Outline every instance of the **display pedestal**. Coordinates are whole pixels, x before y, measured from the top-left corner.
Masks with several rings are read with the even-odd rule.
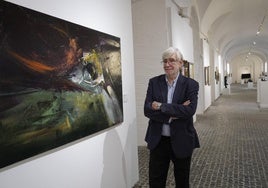
[[[248,83],[248,87],[249,89],[253,88],[253,82],[248,82],[247,85]]]
[[[268,91],[268,81],[258,81],[257,97],[257,103],[259,99],[259,107],[262,108],[268,108],[268,99],[267,95]]]

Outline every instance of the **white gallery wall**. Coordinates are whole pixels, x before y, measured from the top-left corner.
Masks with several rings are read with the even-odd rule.
[[[136,108],[137,114],[138,138],[138,145],[144,145],[146,144],[144,140],[148,122],[148,119],[144,115],[143,107],[147,89],[149,78],[150,78],[159,74],[163,74],[163,69],[161,64],[161,60],[162,53],[168,46],[168,34],[166,8],[165,1],[161,0],[133,0],[132,3],[133,27],[134,52],[135,70],[136,98],[137,104]]]
[[[193,43],[193,32],[189,22],[190,22],[189,18],[183,17],[178,14],[178,9],[174,3],[169,0],[167,0],[167,17],[169,38],[169,42],[170,46],[172,46],[176,47],[180,50],[183,55],[183,58],[189,62],[195,67],[196,63],[194,60],[194,55],[193,50],[194,52]],[[201,84],[199,81],[195,76],[196,75],[191,75],[192,78],[199,82],[199,87]],[[194,115],[194,121],[196,121],[196,115]],[[199,97],[199,102],[200,102],[201,99]],[[197,104],[200,105],[199,103]]]
[[[207,67],[208,67],[209,71],[208,74],[209,72],[209,79],[207,80],[211,80],[210,78],[213,70],[211,66],[210,65],[210,55],[209,50],[210,52],[209,45],[206,40],[203,40],[203,54],[204,68]],[[209,84],[205,85],[204,86],[205,97],[204,98],[204,105],[205,111],[211,104],[211,83],[212,85],[211,81]]]
[[[174,4],[170,4],[168,10],[168,17],[170,25],[169,27],[171,31],[170,32],[170,45],[173,46],[177,47],[182,52],[184,59],[192,63],[196,63],[194,62],[193,53],[193,34],[192,29],[189,24],[189,18],[184,18],[178,15],[177,7],[174,6]]]
[[[220,91],[221,91],[225,88],[224,83],[224,78],[225,74],[224,69],[225,65],[223,61],[222,57],[219,53],[218,56],[219,67],[220,79],[220,83],[219,81],[220,85]]]
[[[216,99],[220,96],[221,90],[220,85],[221,87],[220,83],[224,80],[221,80],[221,74],[222,74],[220,70],[221,70],[220,68],[220,64],[219,59],[220,61],[219,57],[219,53],[215,51],[214,52],[214,62],[215,70],[217,69],[219,73],[219,80],[217,84],[215,80],[215,99]]]
[[[131,0],[78,0],[74,1],[70,0],[48,0],[44,1],[40,0],[10,0],[8,1],[22,6],[95,30],[119,37],[121,42],[121,51],[122,73],[124,121],[123,123],[115,127],[76,141],[51,151],[39,155],[0,170],[0,188],[13,188],[17,187],[24,188],[105,188],[131,188],[138,180],[137,132],[136,121],[136,109],[134,73],[133,48],[131,5]]]
[[[256,56],[253,56],[253,55],[248,58],[248,61],[245,60],[242,56],[238,56],[234,58],[230,61],[232,77],[232,82],[235,83],[241,83],[241,74],[250,73],[252,78],[253,82],[257,82],[261,73],[262,73],[263,69],[263,64],[264,64],[263,60]]]
[[[162,1],[164,0],[132,0],[133,28],[135,72],[137,111],[138,145],[146,145],[144,139],[148,123],[148,119],[144,116],[143,109],[144,102],[149,79],[160,74],[164,74],[163,68],[160,63],[162,54],[163,51],[170,46],[178,47],[182,51],[184,58],[193,63],[194,63],[193,52],[193,36],[191,27],[189,25],[189,20],[178,15],[176,5],[170,0]]]

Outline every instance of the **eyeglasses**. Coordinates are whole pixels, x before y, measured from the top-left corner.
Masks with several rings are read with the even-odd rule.
[[[174,64],[178,61],[177,60],[173,58],[168,58],[163,60],[162,59],[161,64],[167,64],[168,63],[173,65]]]

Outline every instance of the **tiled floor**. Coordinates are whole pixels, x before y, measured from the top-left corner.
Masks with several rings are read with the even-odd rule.
[[[231,86],[230,92],[224,92],[206,111],[203,115],[198,115],[195,125],[201,142],[201,148],[195,150],[192,161],[192,166],[190,179],[192,188],[268,188],[268,110],[264,109],[260,110],[256,102],[257,98],[256,88],[249,89],[245,86],[238,84]],[[133,187],[138,188],[144,188],[148,187],[148,151],[145,146],[139,146],[139,165],[140,181]],[[167,186],[169,188],[175,187],[171,164]]]

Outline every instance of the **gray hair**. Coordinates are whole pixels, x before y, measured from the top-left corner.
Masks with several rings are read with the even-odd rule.
[[[176,60],[180,60],[181,61],[183,60],[183,56],[179,49],[174,47],[169,47],[169,48],[165,50],[162,54],[162,58],[163,60],[168,58],[172,56],[174,54],[176,54]]]

